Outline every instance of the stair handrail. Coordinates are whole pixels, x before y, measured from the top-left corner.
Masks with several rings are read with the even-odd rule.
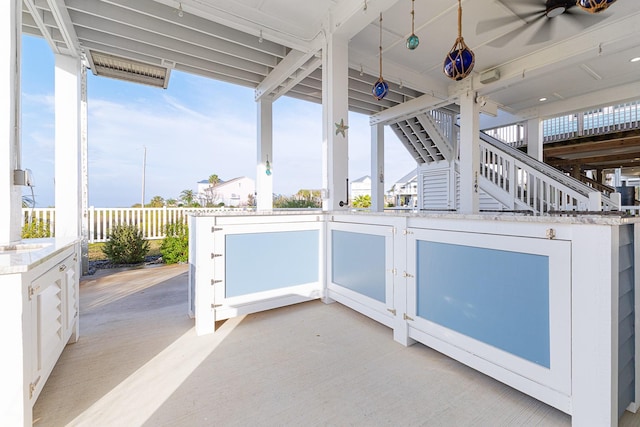
[[[490,136],[481,131],[480,134],[480,139],[497,149],[508,154],[522,163],[544,175],[549,177],[588,199],[590,194],[598,191],[576,179],[563,173],[552,166],[536,160],[519,150],[510,146],[496,138]],[[603,205],[612,210],[620,209],[619,204],[603,193],[602,198]]]

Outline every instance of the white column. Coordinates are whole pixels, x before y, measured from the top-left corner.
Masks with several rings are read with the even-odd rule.
[[[372,182],[371,195],[372,199],[371,210],[373,212],[383,212],[385,203],[384,196],[384,125],[380,124],[371,125],[371,172]]]
[[[262,97],[257,103],[257,173],[256,182],[257,202],[256,207],[257,211],[273,210],[273,180],[271,172],[267,173],[267,160],[271,167],[274,165],[272,145],[273,145],[273,103],[271,99],[267,97]]]
[[[479,141],[479,107],[475,100],[475,93],[471,92],[460,97],[460,166],[460,202],[459,213],[479,213],[479,164],[480,160]]]
[[[619,254],[619,235],[617,227],[590,225],[576,226],[573,233],[572,256],[572,345],[572,426],[617,426],[618,386],[618,312],[619,290],[618,274]]]
[[[348,127],[348,40],[330,33],[323,54],[322,79],[323,85],[323,187],[325,191],[323,197],[323,211],[345,209],[348,203],[347,196],[348,162],[348,130],[340,132],[336,125],[341,123]],[[339,206],[342,201],[343,207]]]
[[[21,169],[20,112],[20,82],[22,1],[10,0],[0,5],[1,26],[4,36],[0,38],[0,58],[3,62],[0,66],[0,99],[2,103],[3,117],[0,128],[0,207],[0,243],[6,243],[19,241],[21,232],[21,187],[14,185],[14,170]]]
[[[543,161],[543,141],[542,120],[539,118],[535,118],[527,121],[526,127],[527,147],[527,154],[535,159],[539,161]]]
[[[81,192],[82,157],[81,142],[81,82],[82,78],[81,63],[79,59],[67,56],[56,54],[55,59],[55,206],[56,210],[55,233],[56,237],[81,237],[81,215],[82,211]]]
[[[81,167],[82,171],[81,178],[81,195],[82,215],[81,236],[82,234],[81,251],[81,269],[83,275],[88,273],[88,265],[89,259],[88,254],[89,226],[88,178],[88,114],[87,91],[87,72],[86,67],[82,66],[81,69]]]

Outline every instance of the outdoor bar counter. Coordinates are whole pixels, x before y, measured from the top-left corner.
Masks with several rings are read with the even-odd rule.
[[[491,213],[468,215],[449,212],[368,212],[277,211],[265,213],[237,212],[189,217],[190,239],[189,309],[199,334],[214,333],[215,321],[319,298],[328,303],[337,301],[393,329],[393,339],[406,346],[419,342],[571,415],[573,425],[615,425],[624,410],[637,411],[640,395],[639,342],[640,298],[634,241],[640,241],[640,220],[614,213],[598,215],[574,213],[540,216],[517,213]]]

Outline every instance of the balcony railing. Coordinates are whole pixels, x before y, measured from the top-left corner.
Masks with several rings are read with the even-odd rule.
[[[544,120],[542,124],[543,132],[543,142],[548,143],[582,136],[597,135],[640,128],[640,100],[627,103],[620,104],[552,118]],[[519,123],[495,128],[485,129],[485,133],[514,147],[519,148],[526,145],[526,131],[524,123]]]

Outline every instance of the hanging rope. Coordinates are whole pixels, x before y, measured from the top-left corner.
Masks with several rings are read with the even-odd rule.
[[[379,77],[381,81],[382,79],[382,29],[382,13],[380,13],[379,22],[379,70],[380,72]]]

